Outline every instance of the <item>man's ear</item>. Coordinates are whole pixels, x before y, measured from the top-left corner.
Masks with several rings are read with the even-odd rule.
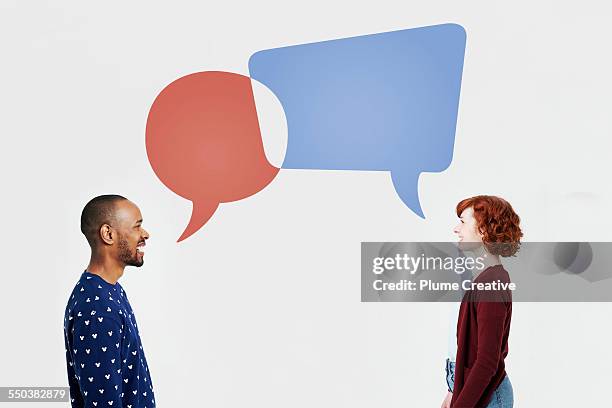
[[[111,245],[113,244],[116,237],[116,233],[111,226],[107,224],[103,224],[100,228],[100,232],[99,230],[101,241],[106,244]]]

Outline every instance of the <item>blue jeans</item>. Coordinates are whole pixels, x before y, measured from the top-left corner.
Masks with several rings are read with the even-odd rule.
[[[448,357],[446,360],[446,380],[449,392],[453,392],[454,384],[454,380],[455,362],[451,361]]]
[[[513,408],[513,389],[508,376],[506,375],[498,387],[494,392],[490,401],[486,408]],[[447,359],[446,364],[446,380],[450,392],[452,392],[454,385],[454,377],[455,363]]]

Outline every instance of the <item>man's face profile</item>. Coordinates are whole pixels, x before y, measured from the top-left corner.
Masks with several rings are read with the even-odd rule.
[[[115,229],[117,235],[116,246],[116,253],[118,260],[126,265],[139,267],[143,265],[144,261],[144,252],[145,240],[149,238],[148,232],[142,226],[142,216],[140,210],[135,204],[128,200],[122,200],[115,203],[114,220],[112,228]]]

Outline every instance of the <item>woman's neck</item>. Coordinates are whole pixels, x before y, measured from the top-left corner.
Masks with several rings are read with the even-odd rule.
[[[483,246],[473,252],[475,257],[476,258],[480,258],[481,262],[476,264],[482,265],[482,269],[477,267],[473,270],[473,278],[475,278],[481,273],[488,268],[497,265],[501,265],[501,261],[499,255],[493,255],[488,252],[484,246]]]

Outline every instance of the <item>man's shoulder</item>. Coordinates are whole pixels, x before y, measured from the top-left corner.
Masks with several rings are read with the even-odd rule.
[[[116,290],[110,289],[108,285],[103,285],[95,279],[83,275],[76,285],[70,297],[68,306],[72,311],[99,314],[111,313],[116,314],[120,310],[115,300],[120,297],[120,292]]]

